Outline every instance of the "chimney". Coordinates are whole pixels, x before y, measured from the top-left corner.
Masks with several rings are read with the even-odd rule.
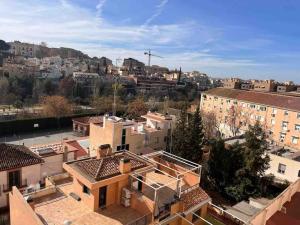
[[[131,164],[130,159],[126,158],[128,159],[122,158],[119,163],[119,169],[122,174],[128,173],[131,172]]]
[[[97,159],[98,159],[108,156],[112,155],[112,150],[110,146],[110,144],[106,144],[99,146],[97,153]]]

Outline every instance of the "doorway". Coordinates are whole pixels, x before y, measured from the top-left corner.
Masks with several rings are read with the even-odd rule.
[[[100,187],[99,190],[99,208],[104,208],[106,205],[106,198],[107,190],[107,186],[103,186],[105,187]]]

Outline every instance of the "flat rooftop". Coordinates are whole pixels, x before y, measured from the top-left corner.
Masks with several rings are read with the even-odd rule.
[[[272,147],[269,152],[272,154],[286,158],[300,162],[300,151],[295,149],[293,149],[289,147]]]
[[[120,205],[113,205],[103,210],[95,212],[90,209],[81,201],[77,201],[68,195],[72,192],[72,187],[71,183],[65,183],[55,186],[57,187],[57,191],[39,198],[34,198],[34,210],[36,214],[40,217],[40,219],[50,225],[64,225],[64,221],[70,221],[74,225],[124,225],[138,219],[143,216],[138,212],[131,208],[126,208]]]

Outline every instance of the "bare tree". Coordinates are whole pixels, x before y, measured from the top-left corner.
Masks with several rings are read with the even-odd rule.
[[[204,130],[204,132],[206,139],[211,139],[217,136],[220,131],[220,121],[218,120],[216,115],[215,112],[211,111],[207,112],[202,111],[201,113],[202,117],[203,124]]]

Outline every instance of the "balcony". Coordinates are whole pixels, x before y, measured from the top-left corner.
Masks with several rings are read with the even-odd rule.
[[[2,185],[2,189],[4,193],[9,192],[11,191],[13,186],[15,186],[19,189],[23,189],[23,188],[27,187],[27,179],[23,179],[22,181],[21,179],[18,185],[14,184],[13,185],[11,184],[4,184]]]

